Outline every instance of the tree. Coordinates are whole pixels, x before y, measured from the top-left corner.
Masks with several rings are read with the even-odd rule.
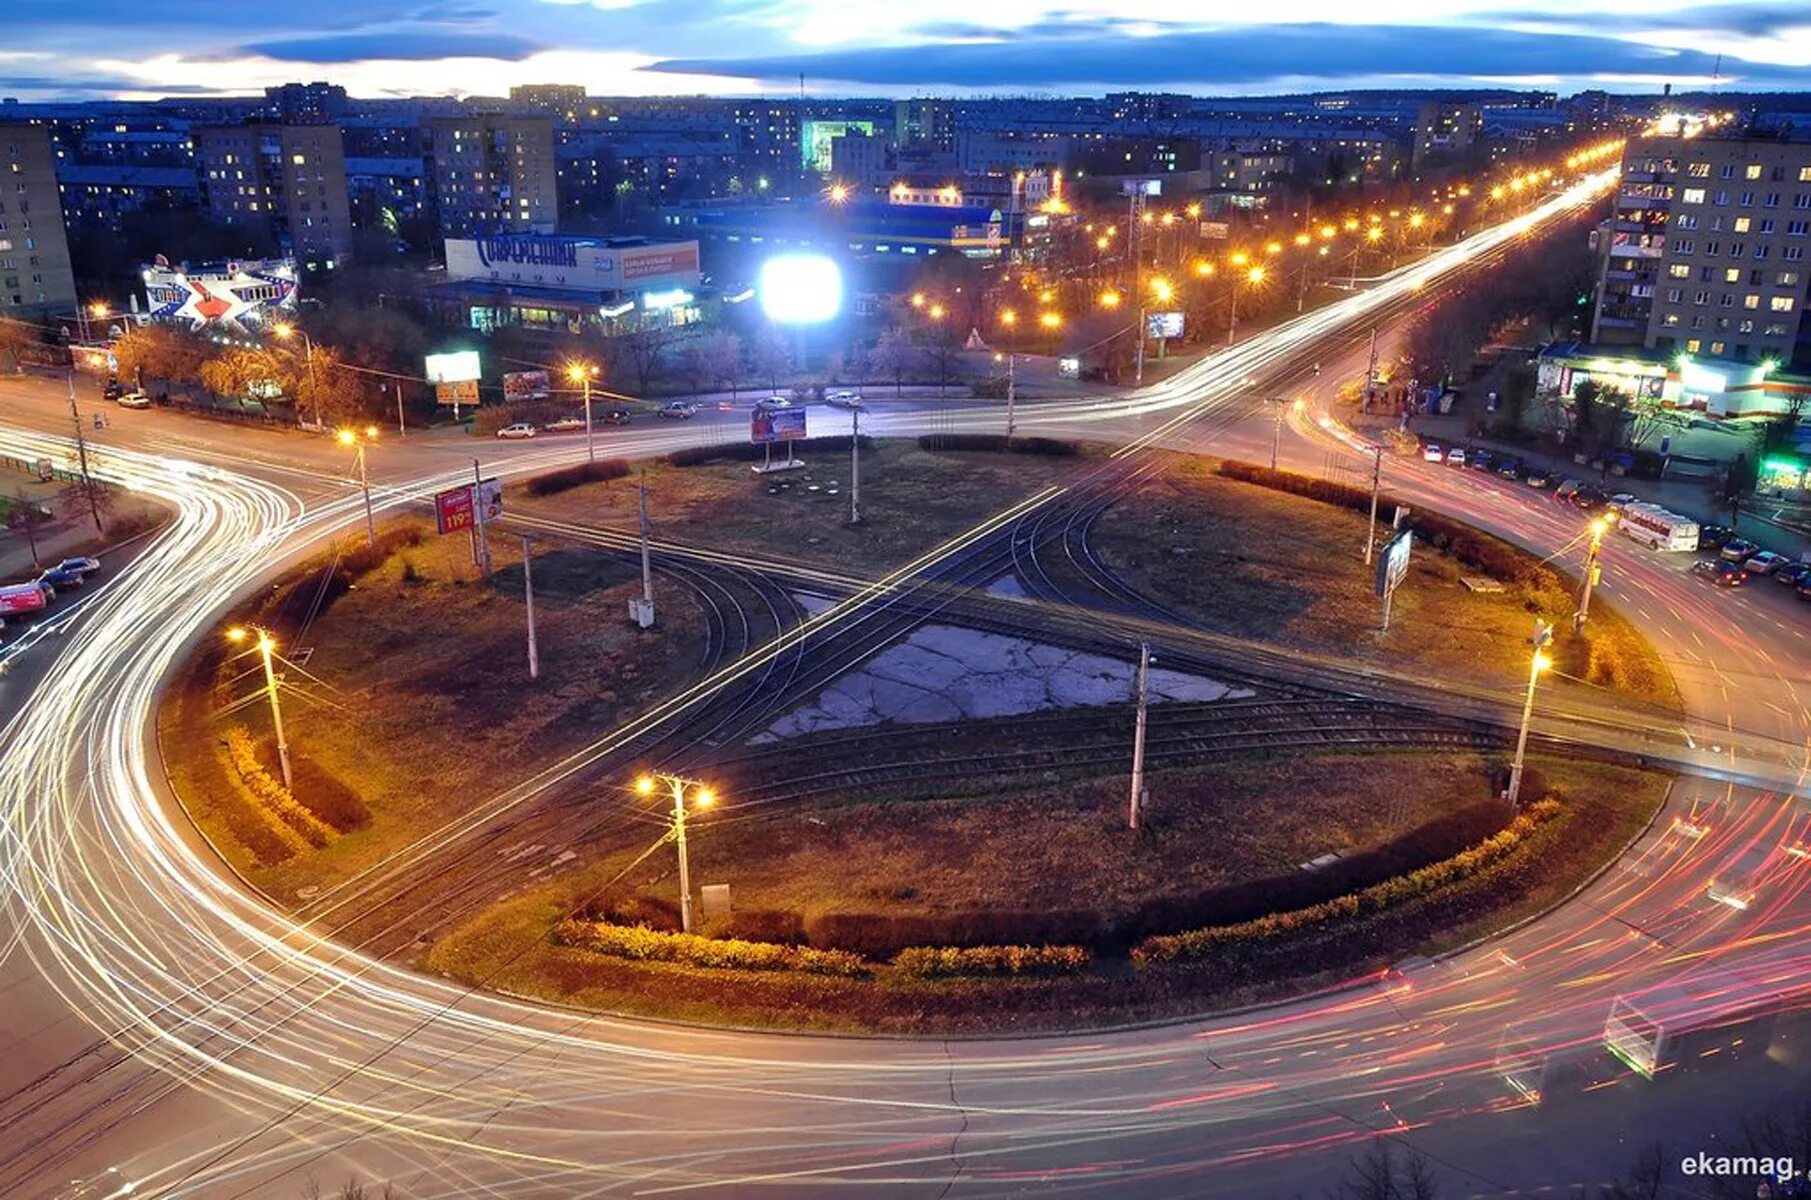
[[[670,340],[668,330],[643,327],[612,340],[611,348],[615,355],[628,366],[637,382],[638,391],[647,393],[653,376],[666,358]]]
[[[706,376],[716,388],[727,386],[735,398],[739,388],[739,379],[743,362],[743,341],[735,334],[726,330],[719,330],[706,335],[702,340],[702,358]]]
[[[6,515],[6,526],[16,534],[26,538],[35,570],[41,566],[36,541],[36,531],[39,526],[49,521],[50,517],[42,507],[28,498],[22,490],[15,493]]]
[[[1626,393],[1605,386],[1594,380],[1587,380],[1575,389],[1573,398],[1574,410],[1572,438],[1579,450],[1594,456],[1600,455],[1621,441],[1623,429],[1629,418],[1629,398]]]
[[[772,323],[762,326],[756,337],[751,351],[752,365],[757,378],[767,378],[769,388],[777,391],[779,376],[789,368],[791,363],[791,347],[785,333]]]
[[[1399,1155],[1390,1137],[1380,1136],[1373,1140],[1364,1158],[1352,1162],[1349,1178],[1329,1195],[1330,1200],[1435,1200],[1438,1194],[1432,1171],[1425,1157],[1411,1147]]]
[[[201,383],[200,368],[212,355],[212,346],[204,339],[188,331],[162,325],[141,325],[126,330],[114,344],[113,349],[120,377],[136,384],[141,376],[181,386]]]
[[[1657,435],[1662,435],[1685,428],[1688,419],[1677,408],[1665,403],[1657,395],[1632,398],[1629,407],[1629,442],[1632,448],[1640,448]]]
[[[947,385],[959,361],[962,350],[962,341],[953,324],[947,320],[932,322],[924,335],[922,347],[925,358],[937,376],[940,397],[946,393]]]
[[[917,349],[903,329],[896,327],[891,327],[881,332],[869,357],[873,367],[883,378],[891,377],[895,384],[896,396],[902,394],[903,378],[917,359]]]
[[[69,484],[65,492],[77,505],[88,509],[98,532],[104,534],[106,517],[117,502],[119,493],[117,488],[110,483],[90,476],[83,476]]]
[[[17,372],[22,369],[28,349],[39,344],[40,340],[34,328],[26,323],[9,319],[0,319],[0,363],[9,364],[6,369],[11,372]]]

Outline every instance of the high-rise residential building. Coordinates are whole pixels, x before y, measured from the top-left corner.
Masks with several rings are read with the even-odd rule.
[[[1475,104],[1431,101],[1420,105],[1414,125],[1410,166],[1416,169],[1435,161],[1462,157],[1483,138],[1483,116],[1481,108]]]
[[[926,150],[949,153],[954,151],[956,144],[956,112],[953,104],[945,100],[917,98],[895,101],[895,142],[902,150],[919,151]]]
[[[1811,142],[1711,136],[1631,139],[1624,152],[1621,181],[1600,245],[1600,279],[1592,333],[1594,343],[1643,345],[1661,352],[1811,367],[1811,336],[1803,317],[1807,296],[1807,252],[1811,245]]]
[[[352,233],[342,135],[337,125],[316,123],[251,123],[229,126],[196,126],[192,132],[203,210],[219,220],[265,230],[281,252],[307,260],[344,258],[351,250]]]
[[[584,85],[542,84],[515,85],[509,89],[509,101],[518,109],[546,114],[560,121],[575,122],[587,112],[587,95]]]
[[[0,318],[39,318],[76,309],[76,292],[49,135],[42,126],[0,122]]]
[[[468,115],[429,118],[423,123],[427,133],[427,174],[433,183],[433,195],[441,237],[464,237],[511,232],[553,232],[558,224],[557,169],[550,117],[476,112]]]
[[[730,119],[736,130],[738,150],[754,178],[746,183],[753,191],[760,192],[795,178],[802,172],[800,107],[795,103],[768,100],[732,101]]]
[[[285,120],[334,118],[344,114],[350,105],[345,87],[321,81],[309,83],[292,82],[265,88],[267,106],[276,117]]]

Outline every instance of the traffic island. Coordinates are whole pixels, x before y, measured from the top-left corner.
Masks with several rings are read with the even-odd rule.
[[[693,598],[675,589],[661,596],[658,625],[642,631],[627,620],[627,600],[640,595],[639,570],[631,559],[594,549],[539,543],[533,564],[539,679],[530,679],[520,539],[492,536],[490,579],[473,564],[467,536],[436,537],[432,526],[410,518],[380,524],[375,548],[355,534],[279,578],[261,599],[235,612],[202,642],[167,694],[159,720],[160,746],[175,792],[222,855],[248,880],[282,903],[303,900],[392,855],[546,766],[574,753],[696,676],[706,647],[706,620]],[[227,640],[229,628],[269,631],[291,761],[287,784],[276,748],[256,639]]]
[[[728,908],[705,913],[691,936],[679,931],[671,849],[624,845],[568,876],[501,903],[438,940],[421,964],[461,982],[585,1008],[734,1025],[908,1033],[1076,1028],[1207,1012],[1372,976],[1407,956],[1437,953],[1551,906],[1639,833],[1665,796],[1664,776],[1614,764],[1540,758],[1532,764],[1536,801],[1515,814],[1494,797],[1496,761],[1480,754],[1343,754],[1246,757],[1153,773],[1145,827],[1127,830],[1123,774],[1067,782],[897,795],[786,807],[724,805],[689,824],[693,883],[728,886]]]

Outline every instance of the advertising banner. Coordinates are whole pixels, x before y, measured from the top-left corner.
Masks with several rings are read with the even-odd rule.
[[[751,443],[756,444],[769,444],[801,440],[806,437],[806,414],[803,408],[783,409],[757,409],[753,415],[751,426]]]
[[[477,486],[479,503],[482,507],[483,520],[488,524],[500,518],[504,510],[502,486],[499,479],[493,477],[482,480]]]
[[[435,508],[438,533],[443,535],[472,528],[475,523],[472,485],[467,485],[443,491],[435,496]]]
[[[1396,588],[1405,576],[1408,568],[1412,543],[1412,531],[1404,529],[1398,532],[1384,545],[1377,559],[1375,589],[1378,596],[1386,596]]]
[[[507,373],[502,376],[505,402],[528,401],[548,398],[550,392],[549,372],[538,370],[534,371]]]
[[[477,406],[479,402],[478,382],[473,379],[453,382],[444,382],[435,384],[437,403],[442,406]]]
[[[1157,312],[1147,314],[1147,336],[1153,338],[1171,339],[1183,337],[1185,315],[1181,312]]]
[[[1218,239],[1227,239],[1230,234],[1230,223],[1223,222],[1203,221],[1199,227],[1199,236],[1203,238]]]
[[[481,373],[480,360],[478,351],[467,350],[424,356],[425,376],[429,382],[437,384],[479,380]]]
[[[0,615],[10,615],[43,610],[47,603],[43,590],[36,583],[4,587],[0,587]]]

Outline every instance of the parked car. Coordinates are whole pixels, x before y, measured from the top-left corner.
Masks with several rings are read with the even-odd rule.
[[[1737,564],[1715,560],[1699,560],[1694,562],[1691,569],[1693,574],[1718,586],[1729,587],[1740,587],[1748,582],[1748,574]]]
[[[124,392],[124,386],[116,379],[109,379],[103,387],[103,398],[110,400],[117,400]]]
[[[1699,550],[1717,550],[1726,544],[1735,536],[1734,530],[1729,527],[1711,524],[1700,525]]]
[[[771,395],[754,401],[753,410],[758,411],[769,411],[794,408],[793,402],[784,396]]]
[[[1581,488],[1572,495],[1571,500],[1573,506],[1585,512],[1595,512],[1605,507],[1608,503],[1608,498],[1601,490],[1594,487],[1587,486]]]
[[[828,393],[825,399],[827,404],[833,407],[848,409],[860,409],[864,407],[862,399],[856,392],[845,390],[839,390]]]
[[[1760,549],[1756,544],[1740,538],[1731,538],[1723,544],[1719,551],[1719,557],[1723,560],[1735,563],[1741,563]]]
[[[1773,576],[1776,582],[1784,585],[1797,587],[1811,577],[1811,564],[1800,562],[1785,562],[1774,569]]]
[[[1550,477],[1546,468],[1531,465],[1524,474],[1523,481],[1529,486],[1537,488],[1546,488],[1550,482]]]
[[[1444,461],[1449,465],[1463,468],[1466,463],[1466,450],[1460,447],[1453,447],[1448,450]]]
[[[1802,601],[1811,602],[1811,579],[1801,583],[1797,589],[1797,598]]]
[[[1619,512],[1638,500],[1633,494],[1625,492],[1613,493],[1609,498],[1610,506]]]
[[[1789,561],[1784,556],[1771,551],[1762,550],[1744,560],[1741,568],[1751,574],[1762,575],[1768,574]]]
[[[696,415],[696,406],[685,401],[671,401],[659,410],[659,417],[671,419],[690,419]]]
[[[617,407],[606,410],[602,418],[604,423],[614,425],[628,424],[632,416],[631,411],[625,408]]]
[[[1552,497],[1556,502],[1569,502],[1583,485],[1578,480],[1569,478],[1562,481]]]
[[[505,426],[498,430],[496,436],[505,439],[518,439],[535,437],[537,433],[536,427],[530,422],[517,422]]]
[[[134,391],[122,394],[117,397],[116,402],[119,406],[130,409],[148,409],[153,403],[150,397],[142,392]]]
[[[1469,455],[1466,464],[1469,469],[1480,471],[1487,471],[1493,468],[1495,456],[1487,450],[1476,450]]]
[[[59,567],[52,567],[42,572],[36,581],[54,594],[55,589],[64,589],[82,586],[84,573],[63,569]]]
[[[1432,443],[1427,443],[1422,448],[1422,456],[1425,462],[1440,463],[1444,461],[1444,453],[1439,445]]]
[[[63,560],[55,565],[54,570],[72,572],[78,575],[85,576],[100,570],[101,564],[97,559],[90,557],[71,557]]]
[[[579,430],[586,426],[583,417],[569,416],[561,418],[549,423],[544,427],[547,432],[565,432]]]
[[[1519,478],[1521,471],[1520,461],[1514,457],[1505,455],[1497,464],[1496,471],[1500,477],[1512,480]]]

